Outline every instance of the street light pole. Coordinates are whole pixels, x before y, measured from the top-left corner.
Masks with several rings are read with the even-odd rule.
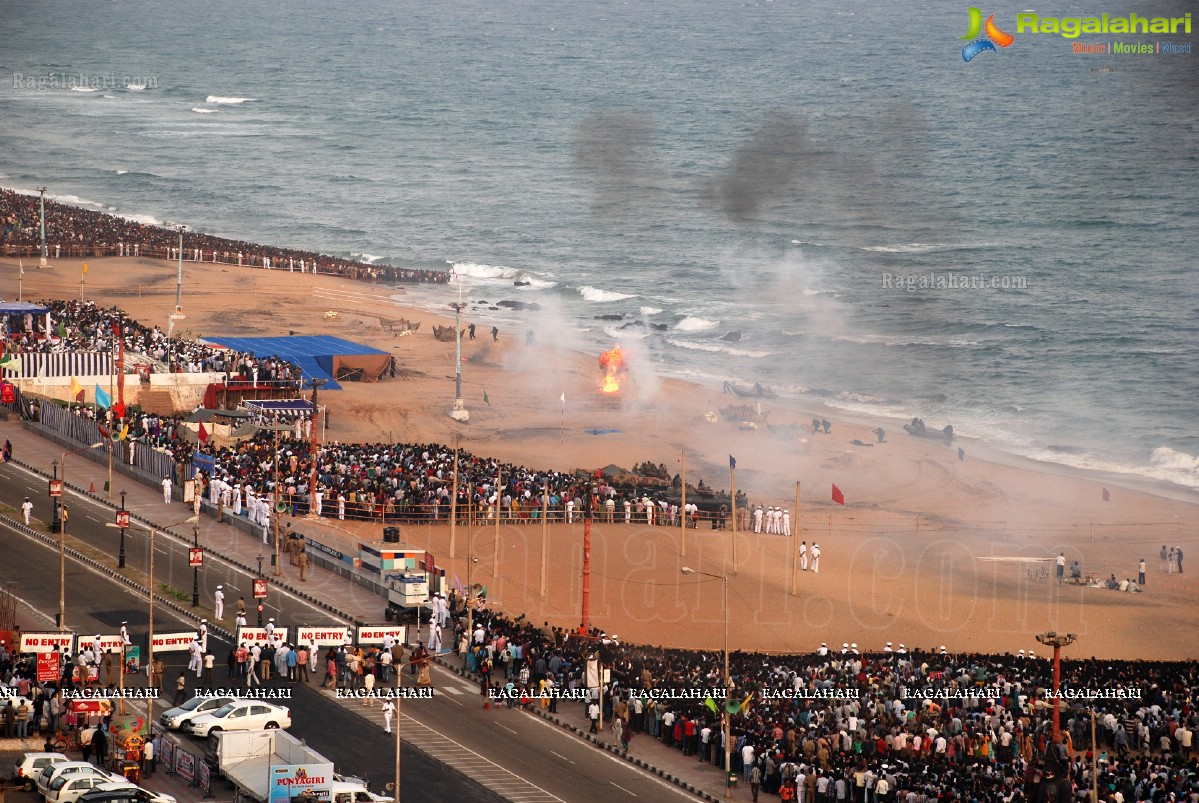
[[[1052,739],[1056,749],[1060,733],[1060,678],[1061,674],[1060,667],[1061,648],[1072,644],[1077,638],[1076,634],[1070,633],[1060,635],[1053,631],[1035,635],[1036,640],[1042,644],[1053,647],[1053,702]]]
[[[192,607],[198,607],[200,603],[199,596],[198,574],[199,566],[193,566],[193,580],[192,603]],[[199,549],[198,536],[198,519],[193,525],[193,547]]]
[[[461,386],[461,312],[465,305],[462,299],[462,283],[460,278],[459,283],[459,301],[451,305],[455,310],[455,335],[456,351],[455,378],[456,396],[454,409],[449,414],[454,420],[464,423],[469,420],[469,412],[465,409]]]
[[[121,527],[118,563],[118,568],[125,569],[126,565],[125,537],[126,527]],[[120,510],[122,514],[126,513],[125,501],[126,499],[126,490],[120,491],[121,502],[121,506]]]
[[[723,581],[722,582],[723,630],[723,668],[725,692],[724,709],[722,717],[722,728],[724,744],[724,769],[726,773],[726,797],[732,797],[731,786],[727,775],[731,770],[731,716],[728,703],[730,699],[731,691],[728,639],[729,611],[728,604],[728,575],[719,575],[698,571],[688,567],[681,567],[681,573],[689,575],[693,574]]]
[[[313,378],[312,383],[312,405],[310,457],[311,467],[309,489],[309,496],[308,515],[311,517],[316,515],[316,508],[315,504],[318,479],[318,469],[317,465],[319,444],[318,437],[319,408],[318,403],[318,389],[326,383],[325,379]]]
[[[590,565],[591,553],[591,534],[593,495],[594,488],[592,480],[589,476],[587,492],[585,499],[582,583],[582,599],[581,622],[579,631],[580,635],[585,636],[590,632],[590,593],[591,569]]]
[[[40,197],[39,205],[40,215],[40,261],[39,266],[43,268],[47,266],[48,250],[46,243],[45,228],[45,209],[44,204],[47,188],[44,186],[38,189]]]
[[[65,632],[65,530],[61,516],[59,498],[55,495],[52,499],[53,504],[52,529],[56,529],[60,535],[60,594],[58,618],[59,633]],[[58,461],[52,461],[52,479],[57,480]]]

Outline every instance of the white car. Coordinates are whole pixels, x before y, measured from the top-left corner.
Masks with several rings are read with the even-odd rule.
[[[71,760],[65,754],[53,752],[30,752],[25,754],[15,763],[12,778],[14,783],[23,787],[24,791],[31,792],[36,788],[36,777],[48,765],[54,763],[63,763]]]
[[[118,776],[103,770],[97,770],[96,774],[78,773],[61,775],[52,781],[45,796],[46,803],[75,803],[79,797],[97,786],[104,784],[117,784],[122,786],[135,787],[136,785]]]
[[[99,784],[92,790],[87,792],[78,799],[77,803],[177,803],[176,798],[165,793],[155,792],[120,782]]]
[[[168,729],[177,730],[183,729],[191,720],[200,715],[214,712],[229,703],[235,701],[234,697],[208,697],[196,696],[189,699],[180,706],[165,711],[160,718],[161,724]]]
[[[45,767],[36,779],[37,790],[40,796],[44,797],[48,794],[49,788],[56,779],[63,776],[80,774],[85,775],[92,775],[102,772],[100,768],[90,762],[78,761],[66,761],[68,762],[53,763]]]
[[[184,729],[193,735],[204,738],[215,732],[228,731],[250,731],[279,728],[290,729],[291,719],[289,708],[253,699],[238,699],[223,706],[216,711],[193,718]]]

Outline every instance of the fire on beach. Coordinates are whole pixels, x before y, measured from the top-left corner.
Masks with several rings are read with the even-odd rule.
[[[625,354],[617,343],[612,349],[603,353],[599,357],[599,366],[604,370],[605,374],[600,386],[601,391],[605,393],[614,393],[619,391],[625,378],[626,368]]]

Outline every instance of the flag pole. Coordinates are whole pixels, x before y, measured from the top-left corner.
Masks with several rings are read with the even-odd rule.
[[[735,461],[730,457],[730,475],[731,497],[731,512],[732,528],[731,532],[732,546],[732,561],[731,574],[737,575],[737,517],[736,496],[735,473]]]
[[[23,265],[23,261],[19,261],[19,296],[18,301],[21,302],[23,301],[23,278],[24,274]]]
[[[797,480],[795,492],[795,501],[796,515],[791,547],[792,551],[791,584],[791,594],[794,596],[798,594],[798,573],[799,555],[798,548],[800,529],[800,494],[801,484]]]
[[[681,474],[682,485],[681,500],[682,525],[680,535],[680,557],[686,557],[686,548],[687,506],[686,498],[687,488],[685,453],[685,449],[681,451],[680,460],[682,469]]]

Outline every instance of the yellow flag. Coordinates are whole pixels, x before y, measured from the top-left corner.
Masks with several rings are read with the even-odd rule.
[[[86,263],[82,263],[82,274],[85,275],[88,273],[88,264]]]
[[[118,440],[122,441],[126,439],[128,435],[129,429],[129,424],[125,424],[118,436]]]
[[[71,397],[75,398],[84,392],[84,388],[78,381],[76,377],[72,376],[71,380],[70,393]]]

